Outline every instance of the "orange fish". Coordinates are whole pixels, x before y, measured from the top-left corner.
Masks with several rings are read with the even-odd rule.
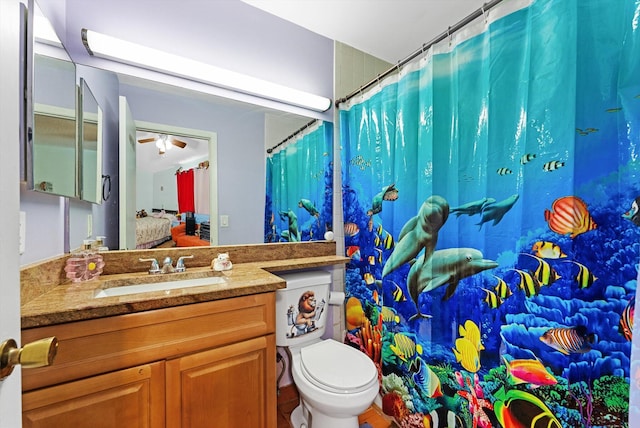
[[[523,359],[518,359],[509,361],[503,357],[503,360],[507,370],[507,374],[511,377],[513,384],[530,383],[534,387],[545,385],[553,385],[557,384],[557,380],[553,374],[549,373],[542,363],[536,359],[527,360]]]
[[[344,232],[346,237],[351,237],[357,235],[359,232],[359,228],[357,224],[350,222],[344,224]]]
[[[359,299],[355,297],[351,297],[347,300],[346,307],[346,325],[348,330],[352,330],[358,328],[362,326],[365,318],[364,310]]]
[[[596,229],[597,226],[590,214],[585,203],[580,198],[573,196],[567,196],[557,199],[553,202],[551,210],[545,210],[544,216],[551,230],[561,235],[570,234],[570,238],[574,238],[578,235],[585,232]]]

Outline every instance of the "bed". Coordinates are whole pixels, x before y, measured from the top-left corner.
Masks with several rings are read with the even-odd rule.
[[[174,215],[163,211],[154,209],[152,214],[145,217],[136,218],[136,249],[146,249],[155,247],[167,241],[171,240],[171,228]]]

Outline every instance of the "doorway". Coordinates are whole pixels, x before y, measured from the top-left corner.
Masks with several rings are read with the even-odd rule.
[[[136,187],[136,193],[141,195],[136,197],[136,202],[142,202],[137,206],[144,207],[177,210],[177,202],[175,190],[171,185],[175,185],[174,175],[180,168],[189,169],[191,165],[196,165],[204,160],[208,161],[209,175],[209,215],[211,231],[210,244],[218,245],[218,227],[217,216],[218,212],[217,185],[217,134],[214,132],[136,120]],[[168,174],[172,184],[165,188],[162,184],[153,188],[153,182],[151,178],[154,174],[160,176]],[[166,149],[162,149],[152,142],[148,143],[139,143],[138,141],[152,138],[157,139],[158,136],[167,136],[167,144]],[[172,140],[177,143],[171,145]],[[175,205],[170,204],[175,201]]]

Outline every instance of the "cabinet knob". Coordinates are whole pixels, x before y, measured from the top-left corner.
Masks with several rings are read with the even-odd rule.
[[[15,340],[11,339],[4,341],[0,346],[0,380],[2,380],[11,374],[15,365],[20,364],[25,368],[33,368],[47,366],[52,364],[56,354],[58,346],[58,341],[56,337],[44,338],[25,345],[21,348],[18,348]]]

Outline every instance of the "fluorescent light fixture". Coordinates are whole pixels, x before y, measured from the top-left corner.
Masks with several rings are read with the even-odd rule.
[[[47,18],[46,19],[38,9],[34,17],[34,37],[36,41],[50,45],[62,48],[63,46],[56,34],[55,31]]]
[[[328,110],[331,106],[331,99],[291,88],[200,62],[129,42],[89,30],[83,28],[82,33],[83,42],[89,54],[99,57],[164,73],[221,87],[321,112]]]

